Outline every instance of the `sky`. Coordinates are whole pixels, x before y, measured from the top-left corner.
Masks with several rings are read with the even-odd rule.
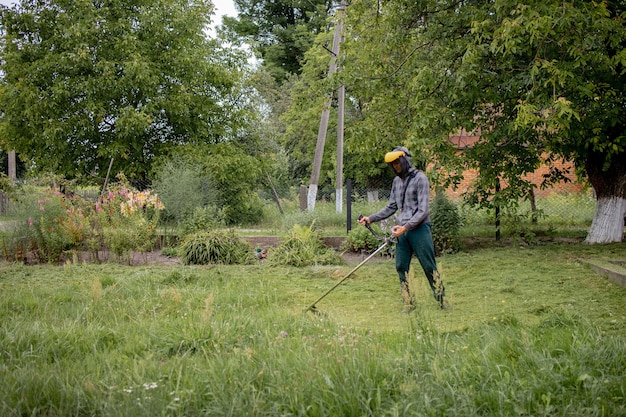
[[[237,14],[233,1],[234,0],[212,0],[216,7],[216,13],[215,17],[216,17],[215,21],[221,24],[221,16],[224,15],[232,16],[236,16]],[[0,0],[1,2],[6,0]]]

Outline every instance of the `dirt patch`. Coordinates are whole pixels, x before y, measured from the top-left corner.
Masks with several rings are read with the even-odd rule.
[[[183,265],[179,257],[167,256],[162,254],[160,250],[147,253],[140,253],[134,254],[132,264],[133,265],[143,264],[144,265],[152,265],[156,264],[161,265]]]

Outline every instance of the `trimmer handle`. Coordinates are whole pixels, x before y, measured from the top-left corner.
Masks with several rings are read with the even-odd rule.
[[[376,236],[378,237],[377,235],[371,227],[370,223],[366,223],[365,226],[371,232]],[[359,221],[364,217],[361,213],[358,218]]]
[[[370,223],[366,223],[365,226],[376,238],[392,243],[396,243],[397,239],[396,238],[392,236],[386,237],[381,236],[375,232],[372,228]],[[358,218],[358,220],[360,220],[364,217],[361,213]]]

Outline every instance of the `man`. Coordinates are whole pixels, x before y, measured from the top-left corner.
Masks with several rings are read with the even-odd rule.
[[[435,297],[440,307],[444,309],[444,300],[445,290],[437,269],[431,231],[429,212],[429,182],[425,174],[412,166],[409,151],[404,147],[397,147],[385,155],[385,160],[396,175],[393,181],[390,198],[386,207],[374,214],[362,217],[359,222],[364,225],[385,219],[400,211],[396,218],[396,225],[391,228],[392,235],[397,239],[395,254],[396,260],[396,269],[400,280],[401,292],[405,305],[403,312],[407,313],[414,310],[413,299],[409,287],[406,275],[410,268],[411,258],[415,254],[424,272]]]

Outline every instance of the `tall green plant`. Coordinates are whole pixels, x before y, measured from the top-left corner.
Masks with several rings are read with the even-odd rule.
[[[218,192],[209,174],[204,173],[200,165],[180,156],[176,156],[166,161],[157,172],[153,185],[155,191],[159,196],[165,207],[164,215],[178,223],[182,221],[198,208],[216,204]]]
[[[41,193],[36,201],[37,212],[32,208],[24,228],[29,244],[29,249],[39,262],[58,262],[66,251],[80,247],[82,243],[91,232],[88,216],[88,208],[84,201],[78,197],[65,195],[57,190],[48,189]]]
[[[154,247],[156,239],[156,231],[159,220],[160,212],[164,207],[158,196],[149,190],[143,191],[138,191],[129,186],[122,174],[117,177],[120,181],[112,187],[108,191],[94,206],[94,230],[102,233],[104,245],[120,259],[130,260],[129,256],[132,251],[147,252]]]
[[[383,242],[375,236],[368,230],[364,227],[357,227],[357,228],[350,230],[345,240],[342,244],[342,249],[354,252],[367,251],[372,251],[379,247]]]
[[[231,231],[204,231],[192,234],[185,239],[181,245],[182,262],[187,265],[226,264],[243,264],[250,263],[253,261],[252,246]]]
[[[265,156],[256,149],[256,145],[242,141],[243,143],[232,142],[179,148],[180,157],[188,161],[194,166],[200,167],[202,178],[210,178],[209,186],[201,192],[211,194],[209,201],[214,201],[224,216],[224,220],[228,225],[239,224],[255,224],[262,216],[261,203],[257,193],[262,180],[262,168]]]
[[[460,243],[458,239],[459,232],[462,226],[462,219],[456,204],[449,200],[443,192],[438,192],[431,203],[430,216],[432,227],[433,242],[437,254],[448,253],[454,253],[460,249]]]

